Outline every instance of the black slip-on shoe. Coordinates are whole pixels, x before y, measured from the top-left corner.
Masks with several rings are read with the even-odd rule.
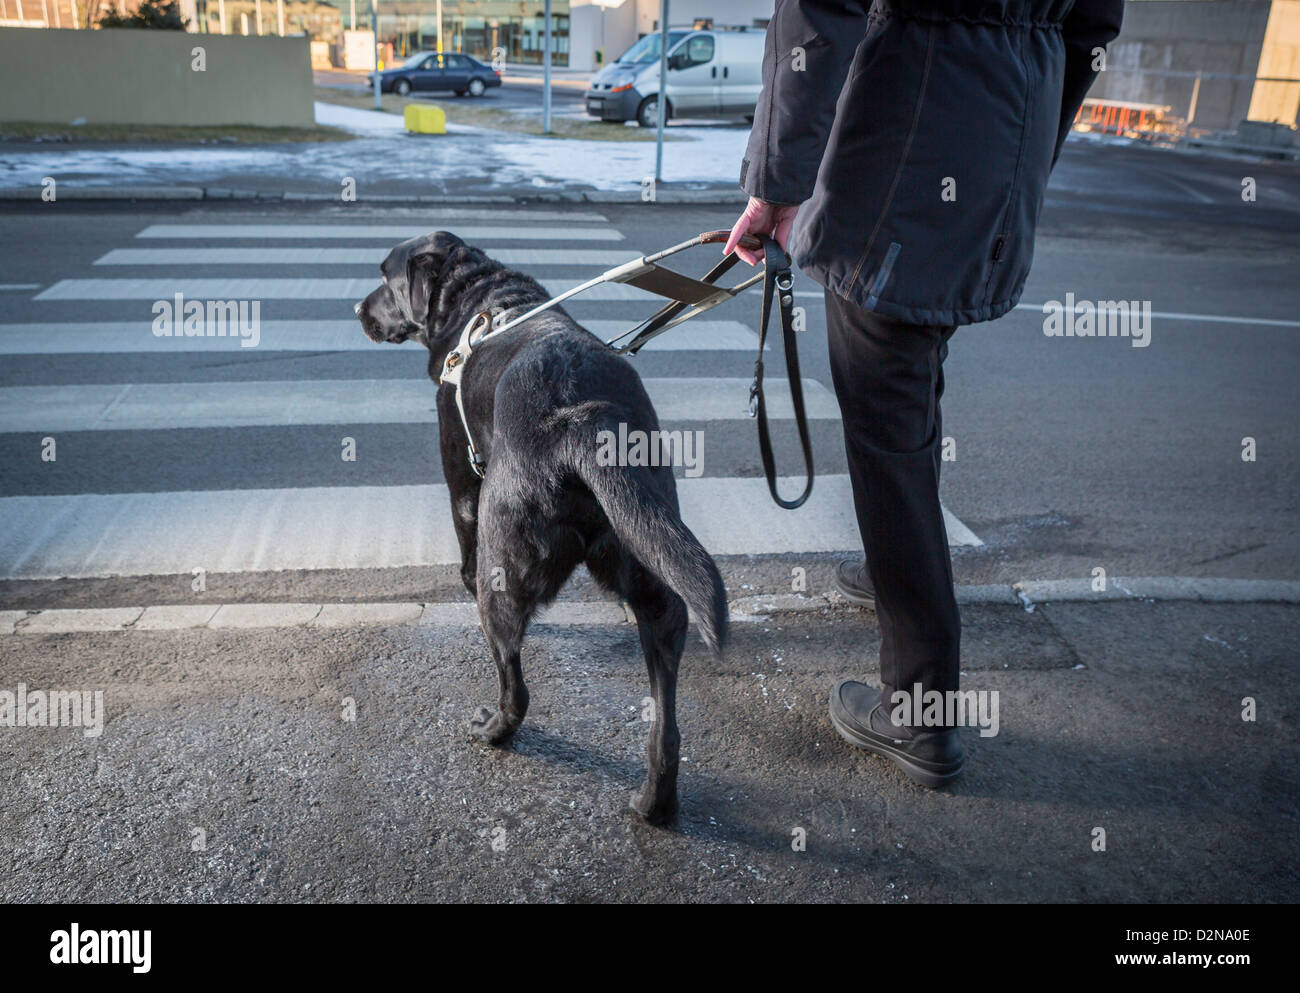
[[[932,789],[946,785],[961,773],[964,759],[956,727],[934,731],[920,731],[892,724],[880,703],[881,691],[860,682],[843,680],[835,684],[830,695],[829,716],[838,733],[851,744],[891,760],[913,781]]]
[[[845,559],[837,565],[834,580],[834,586],[847,600],[860,606],[873,610],[875,609],[875,593],[871,583],[865,559]]]

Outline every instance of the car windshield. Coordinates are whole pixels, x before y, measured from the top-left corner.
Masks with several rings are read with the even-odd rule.
[[[660,46],[661,34],[656,32],[643,37],[617,59],[617,64],[647,64],[658,60],[660,53]],[[675,46],[688,32],[681,31],[675,32],[669,31],[669,49]]]

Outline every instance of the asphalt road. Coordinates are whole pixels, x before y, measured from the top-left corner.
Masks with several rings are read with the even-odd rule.
[[[3,900],[445,900],[1290,901],[1297,885],[1296,605],[1152,601],[964,605],[963,686],[1001,694],[1001,731],[990,739],[967,730],[968,772],[951,791],[928,793],[838,740],[824,716],[832,679],[877,672],[875,617],[842,604],[739,624],[725,659],[712,660],[692,637],[682,669],[682,815],[671,831],[648,829],[624,812],[644,767],[643,672],[630,626],[537,625],[525,646],[533,709],[510,748],[494,752],[465,742],[465,719],[495,692],[480,633],[468,625],[0,634],[0,687],[103,689],[105,731],[0,727],[0,860]],[[458,229],[557,288],[635,254],[732,222],[735,207],[640,204],[401,207],[361,203],[168,206],[8,205],[0,210],[0,542],[0,609],[285,601],[465,601],[449,556],[429,384],[420,349],[371,346],[352,323],[351,302],[377,280],[377,259],[406,230]],[[1297,580],[1295,397],[1300,194],[1294,169],[1071,145],[1053,184],[1023,311],[956,334],[947,368],[945,506],[970,540],[953,548],[959,585],[1133,575]],[[794,568],[820,593],[853,537],[818,291],[800,278],[801,344],[820,477],[810,505],[794,515],[772,509],[761,481],[753,424],[743,415],[757,300],[735,301],[634,359],[668,427],[703,432],[702,474],[679,479],[688,519],[718,556],[732,596],[790,591]],[[153,336],[153,305],[176,294],[259,302],[261,343]],[[1149,300],[1151,341],[1044,336],[1042,301]],[[645,314],[649,304],[631,297],[575,303],[572,314],[609,334]],[[797,466],[791,421],[777,420],[779,463]],[[1240,200],[1243,175],[1257,179],[1259,200]],[[566,596],[596,596],[581,575]],[[339,457],[343,438],[356,442],[356,462]],[[1255,462],[1241,460],[1243,438],[1255,439]]]
[[[648,828],[625,810],[644,775],[646,728],[640,717],[646,682],[634,630],[536,626],[524,647],[531,713],[508,748],[498,751],[469,743],[465,721],[496,692],[481,635],[475,628],[156,632],[8,636],[5,688],[102,687],[107,720],[98,738],[74,728],[1,728],[0,899],[7,901],[417,901],[1056,902],[1293,902],[1300,859],[1294,669],[1300,607],[1279,605],[1129,604],[965,607],[964,687],[999,693],[1000,728],[993,738],[966,730],[967,772],[949,791],[928,792],[838,739],[825,717],[828,685],[875,655],[879,634],[872,615],[848,607],[739,625],[725,661],[711,660],[693,636],[683,661],[679,705],[682,733],[681,816],[671,830]],[[1258,703],[1258,720],[1241,719],[1246,695]]]
[[[402,230],[461,229],[491,249],[543,261],[519,264],[559,289],[614,262],[732,222],[734,207],[654,205],[491,207],[462,212],[358,205],[338,207],[295,205],[100,208],[75,204],[10,206],[3,216],[4,316],[2,390],[9,424],[0,436],[1,496],[29,500],[254,491],[291,497],[300,488],[435,486],[442,480],[429,423],[413,423],[378,393],[391,381],[418,405],[433,394],[419,349],[373,347],[351,331],[351,305],[375,280],[377,260]],[[1294,422],[1298,343],[1295,171],[1263,172],[1258,203],[1234,202],[1242,165],[1211,160],[1185,160],[1178,185],[1161,183],[1168,156],[1106,173],[1099,149],[1074,153],[1051,195],[1023,308],[996,322],[960,329],[948,359],[945,428],[955,459],[944,466],[944,503],[979,541],[954,549],[960,584],[1087,576],[1099,566],[1110,574],[1296,579],[1298,533],[1294,492],[1300,453]],[[708,448],[701,479],[682,479],[684,488],[715,482],[743,507],[753,504],[740,485],[762,486],[753,426],[743,413],[757,298],[730,302],[711,315],[734,348],[711,348],[713,329],[684,327],[634,360],[674,428],[703,430]],[[805,512],[779,515],[757,500],[782,535],[770,543],[735,520],[716,521],[721,555],[820,556],[853,547],[843,488],[845,465],[827,366],[820,292],[802,277],[796,287],[809,324],[801,339],[805,375],[820,402],[813,429],[820,487]],[[147,332],[154,300],[217,288],[223,298],[258,298],[267,332],[257,349],[224,341],[203,352]],[[1149,346],[1137,348],[1129,338],[1047,338],[1040,304],[1071,293],[1079,300],[1147,300],[1153,312]],[[622,299],[575,302],[570,311],[604,333],[628,325],[648,312],[648,301]],[[23,564],[5,563],[11,578],[76,574],[32,550],[25,527],[6,546]],[[257,383],[282,384],[294,414],[247,417],[247,405],[267,393]],[[791,421],[777,423],[779,462],[793,473],[798,463]],[[441,563],[349,560],[345,555],[311,569]],[[58,428],[58,461],[39,459],[45,424]],[[344,435],[358,441],[360,458],[344,463],[337,450]],[[270,328],[300,321],[288,351]],[[334,389],[348,395],[341,413],[324,410]],[[1256,462],[1242,461],[1244,438],[1255,438]],[[181,404],[188,410],[169,428],[165,413]],[[83,344],[99,322],[109,322],[95,345]],[[284,256],[321,249],[343,255]],[[682,264],[705,267],[704,252]],[[355,224],[381,227],[358,237]],[[84,540],[105,548],[91,529]]]

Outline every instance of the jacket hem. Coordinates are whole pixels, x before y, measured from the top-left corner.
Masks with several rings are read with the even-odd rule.
[[[891,319],[913,324],[932,326],[960,326],[990,321],[1005,315],[1017,306],[1023,292],[1023,286],[1007,298],[978,306],[958,308],[926,308],[891,299],[888,294],[877,296],[872,307],[867,306],[868,296],[857,289],[847,293],[828,271],[818,265],[800,262],[799,269],[831,292],[864,310],[870,311]]]

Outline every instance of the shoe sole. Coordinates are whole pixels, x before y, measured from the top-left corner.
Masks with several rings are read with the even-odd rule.
[[[965,762],[953,767],[945,767],[924,764],[907,753],[892,747],[875,738],[864,736],[853,728],[843,724],[832,706],[828,708],[829,718],[836,730],[845,741],[852,745],[892,761],[910,780],[931,789],[940,788],[952,782],[961,774]]]
[[[874,595],[868,596],[848,588],[841,581],[837,574],[833,579],[833,584],[837,591],[847,600],[857,605],[874,611],[877,607]]]

